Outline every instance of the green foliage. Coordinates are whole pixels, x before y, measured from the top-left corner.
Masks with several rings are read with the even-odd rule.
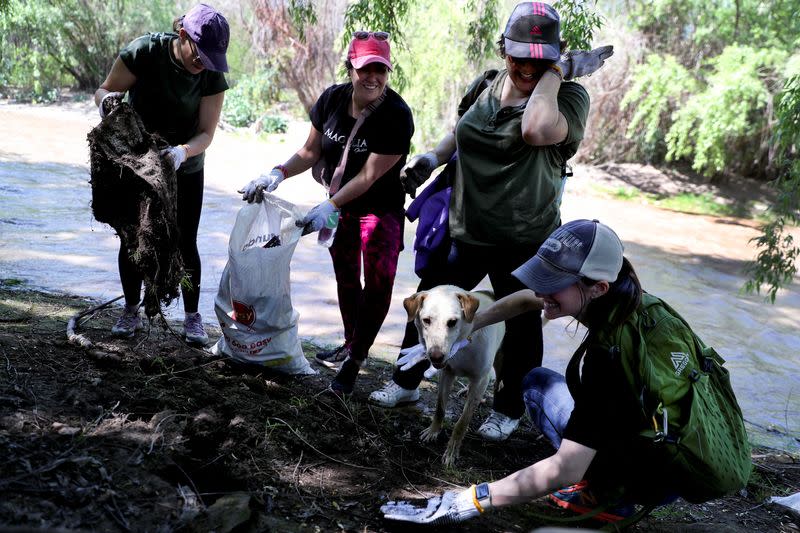
[[[747,292],[760,292],[762,288],[766,288],[768,300],[774,302],[779,289],[792,282],[797,270],[797,261],[800,256],[800,244],[796,243],[787,226],[800,224],[800,160],[797,155],[797,151],[800,146],[800,75],[795,75],[787,81],[779,97],[777,109],[777,124],[773,138],[778,154],[779,177],[773,183],[778,192],[778,198],[770,211],[773,219],[762,227],[762,235],[753,239],[759,249],[756,260],[748,267],[750,279],[744,287]]]
[[[464,10],[467,15],[477,13],[476,17],[467,24],[467,33],[469,40],[467,47],[467,58],[474,63],[491,56],[496,52],[496,42],[499,23],[497,15],[498,7],[498,0],[468,0]]]
[[[731,160],[742,157],[740,153],[731,153],[738,149],[738,141],[765,127],[767,119],[764,110],[770,99],[765,74],[774,72],[785,60],[786,54],[774,49],[756,49],[740,46],[728,46],[720,55],[708,61],[708,66],[713,69],[708,78],[705,90],[693,94],[673,117],[674,121],[666,137],[668,151],[666,160],[691,159],[694,170],[710,176],[723,172]]]
[[[0,65],[4,66],[1,84],[37,95],[45,94],[67,83],[86,90],[94,90],[101,83],[122,46],[135,37],[147,31],[166,31],[170,29],[173,16],[166,2],[155,0],[144,1],[136,0],[10,0],[8,9],[0,13]]]
[[[599,14],[587,7],[587,2],[580,0],[559,0],[553,5],[558,11],[562,21],[561,26],[562,37],[567,43],[570,49],[577,50],[586,50],[591,49],[594,32],[603,26],[603,21]],[[597,6],[595,1],[591,6]]]
[[[656,54],[650,54],[646,59],[645,63],[635,66],[632,73],[633,82],[620,103],[622,109],[633,108],[634,113],[628,125],[626,136],[636,141],[642,153],[646,154],[649,161],[653,161],[663,139],[663,131],[667,129],[669,116],[685,96],[696,92],[697,84],[688,71],[678,63],[675,57],[670,55],[661,56]]]
[[[262,133],[286,133],[288,130],[288,124],[283,117],[276,115],[263,115],[259,122],[259,131]]]
[[[406,46],[406,38],[402,28],[406,26],[409,11],[415,0],[357,0],[347,6],[343,33],[341,40],[342,48],[346,50],[354,32],[359,30],[376,31],[384,31],[390,33],[393,47],[393,54]],[[406,87],[408,80],[400,61],[393,59],[392,83],[400,92]]]
[[[261,69],[253,74],[242,77],[232,88],[226,91],[222,113],[223,120],[237,127],[246,127],[251,125],[263,115],[272,103],[278,100],[279,92],[274,71],[270,69]]]

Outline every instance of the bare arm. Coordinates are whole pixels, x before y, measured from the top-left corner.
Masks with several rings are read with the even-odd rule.
[[[582,479],[597,451],[565,438],[556,454],[512,474],[489,484],[492,506],[497,507],[527,502],[544,495],[551,491],[576,483]]]
[[[372,185],[375,181],[391,169],[400,159],[403,155],[388,155],[371,153],[360,172],[337,192],[331,199],[335,205],[341,208],[342,206],[364,194]]]
[[[308,137],[303,146],[284,163],[287,178],[301,173],[309,169],[318,161],[322,154],[322,133],[312,126],[310,129]]]
[[[94,97],[95,103],[98,107],[104,96],[110,92],[120,92],[124,93],[132,87],[136,81],[136,77],[127,67],[121,59],[117,57],[114,62],[111,70],[101,85],[96,91]]]
[[[499,300],[484,310],[480,310],[475,316],[473,322],[473,332],[486,326],[512,318],[526,312],[536,310],[541,311],[543,308],[543,301],[535,296],[534,290],[526,289],[522,289]]]
[[[544,73],[531,94],[522,117],[522,136],[526,143],[535,146],[547,146],[562,142],[568,134],[568,125],[565,117],[559,111],[557,97],[561,82],[560,76],[553,71],[549,71]]]
[[[218,123],[224,99],[224,91],[216,94],[202,97],[200,104],[198,130],[196,134],[184,144],[187,146],[187,158],[197,155],[205,151],[212,142]]]
[[[437,164],[440,165],[447,163],[455,152],[456,150],[456,142],[454,133],[449,133],[444,137],[443,137],[437,145],[431,152],[437,156]]]

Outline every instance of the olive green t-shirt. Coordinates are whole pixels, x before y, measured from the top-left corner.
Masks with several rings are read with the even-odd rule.
[[[543,242],[560,223],[560,211],[557,201],[562,185],[562,166],[577,150],[583,135],[589,108],[589,95],[583,87],[573,82],[562,82],[557,98],[559,110],[566,118],[569,130],[566,139],[557,145],[535,147],[528,144],[522,139],[521,122],[526,105],[500,108],[500,98],[507,72],[501,69],[491,84],[463,114],[456,127],[458,162],[449,211],[449,226],[452,237],[463,242],[480,245],[530,245]],[[476,88],[485,80],[485,75],[476,79],[467,91],[467,95],[474,94]]]
[[[170,145],[184,144],[196,134],[199,126],[199,110],[202,97],[216,94],[226,90],[228,86],[223,74],[205,69],[197,74],[190,74],[173,55],[171,41],[179,36],[173,33],[150,33],[135,39],[120,52],[120,58],[126,66],[136,77],[136,81],[129,91],[129,102],[141,117],[148,132],[160,134]],[[203,169],[204,152],[185,161],[179,170],[185,174]]]

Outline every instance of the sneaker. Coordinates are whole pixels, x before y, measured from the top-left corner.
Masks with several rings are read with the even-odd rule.
[[[340,346],[330,350],[321,351],[317,353],[315,358],[317,362],[329,368],[337,369],[341,367],[343,362],[350,354],[350,349],[344,345]]]
[[[126,308],[113,327],[111,331],[113,335],[121,337],[134,337],[136,330],[142,329],[142,323],[138,309],[132,312]]]
[[[348,358],[342,363],[341,368],[331,383],[330,390],[339,397],[349,396],[353,391],[355,382],[359,373],[360,367],[353,359]]]
[[[369,402],[386,408],[393,408],[400,404],[416,402],[420,398],[419,390],[415,388],[411,390],[403,388],[392,380],[384,385],[381,389],[376,390],[371,393],[368,399]]]
[[[479,427],[478,432],[485,440],[496,441],[505,441],[519,425],[520,419],[513,419],[503,414],[492,410],[490,414],[481,426]]]
[[[578,514],[584,514],[589,513],[595,510],[599,507],[607,507],[601,512],[591,517],[591,519],[603,522],[619,522],[633,515],[636,508],[632,505],[622,505],[608,506],[600,502],[588,486],[588,482],[584,480],[576,484],[563,488],[549,495],[550,501],[560,508],[567,509]]]
[[[208,343],[209,339],[204,329],[202,321],[202,317],[200,313],[194,313],[187,316],[184,321],[184,327],[185,341],[189,344],[204,346]]]

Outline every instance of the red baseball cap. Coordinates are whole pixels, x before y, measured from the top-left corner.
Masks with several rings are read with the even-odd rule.
[[[359,69],[370,63],[377,62],[385,65],[390,71],[392,68],[390,57],[390,46],[387,39],[380,40],[375,38],[374,34],[370,32],[366,38],[360,38],[354,37],[351,41],[348,52],[348,58],[355,69]]]

